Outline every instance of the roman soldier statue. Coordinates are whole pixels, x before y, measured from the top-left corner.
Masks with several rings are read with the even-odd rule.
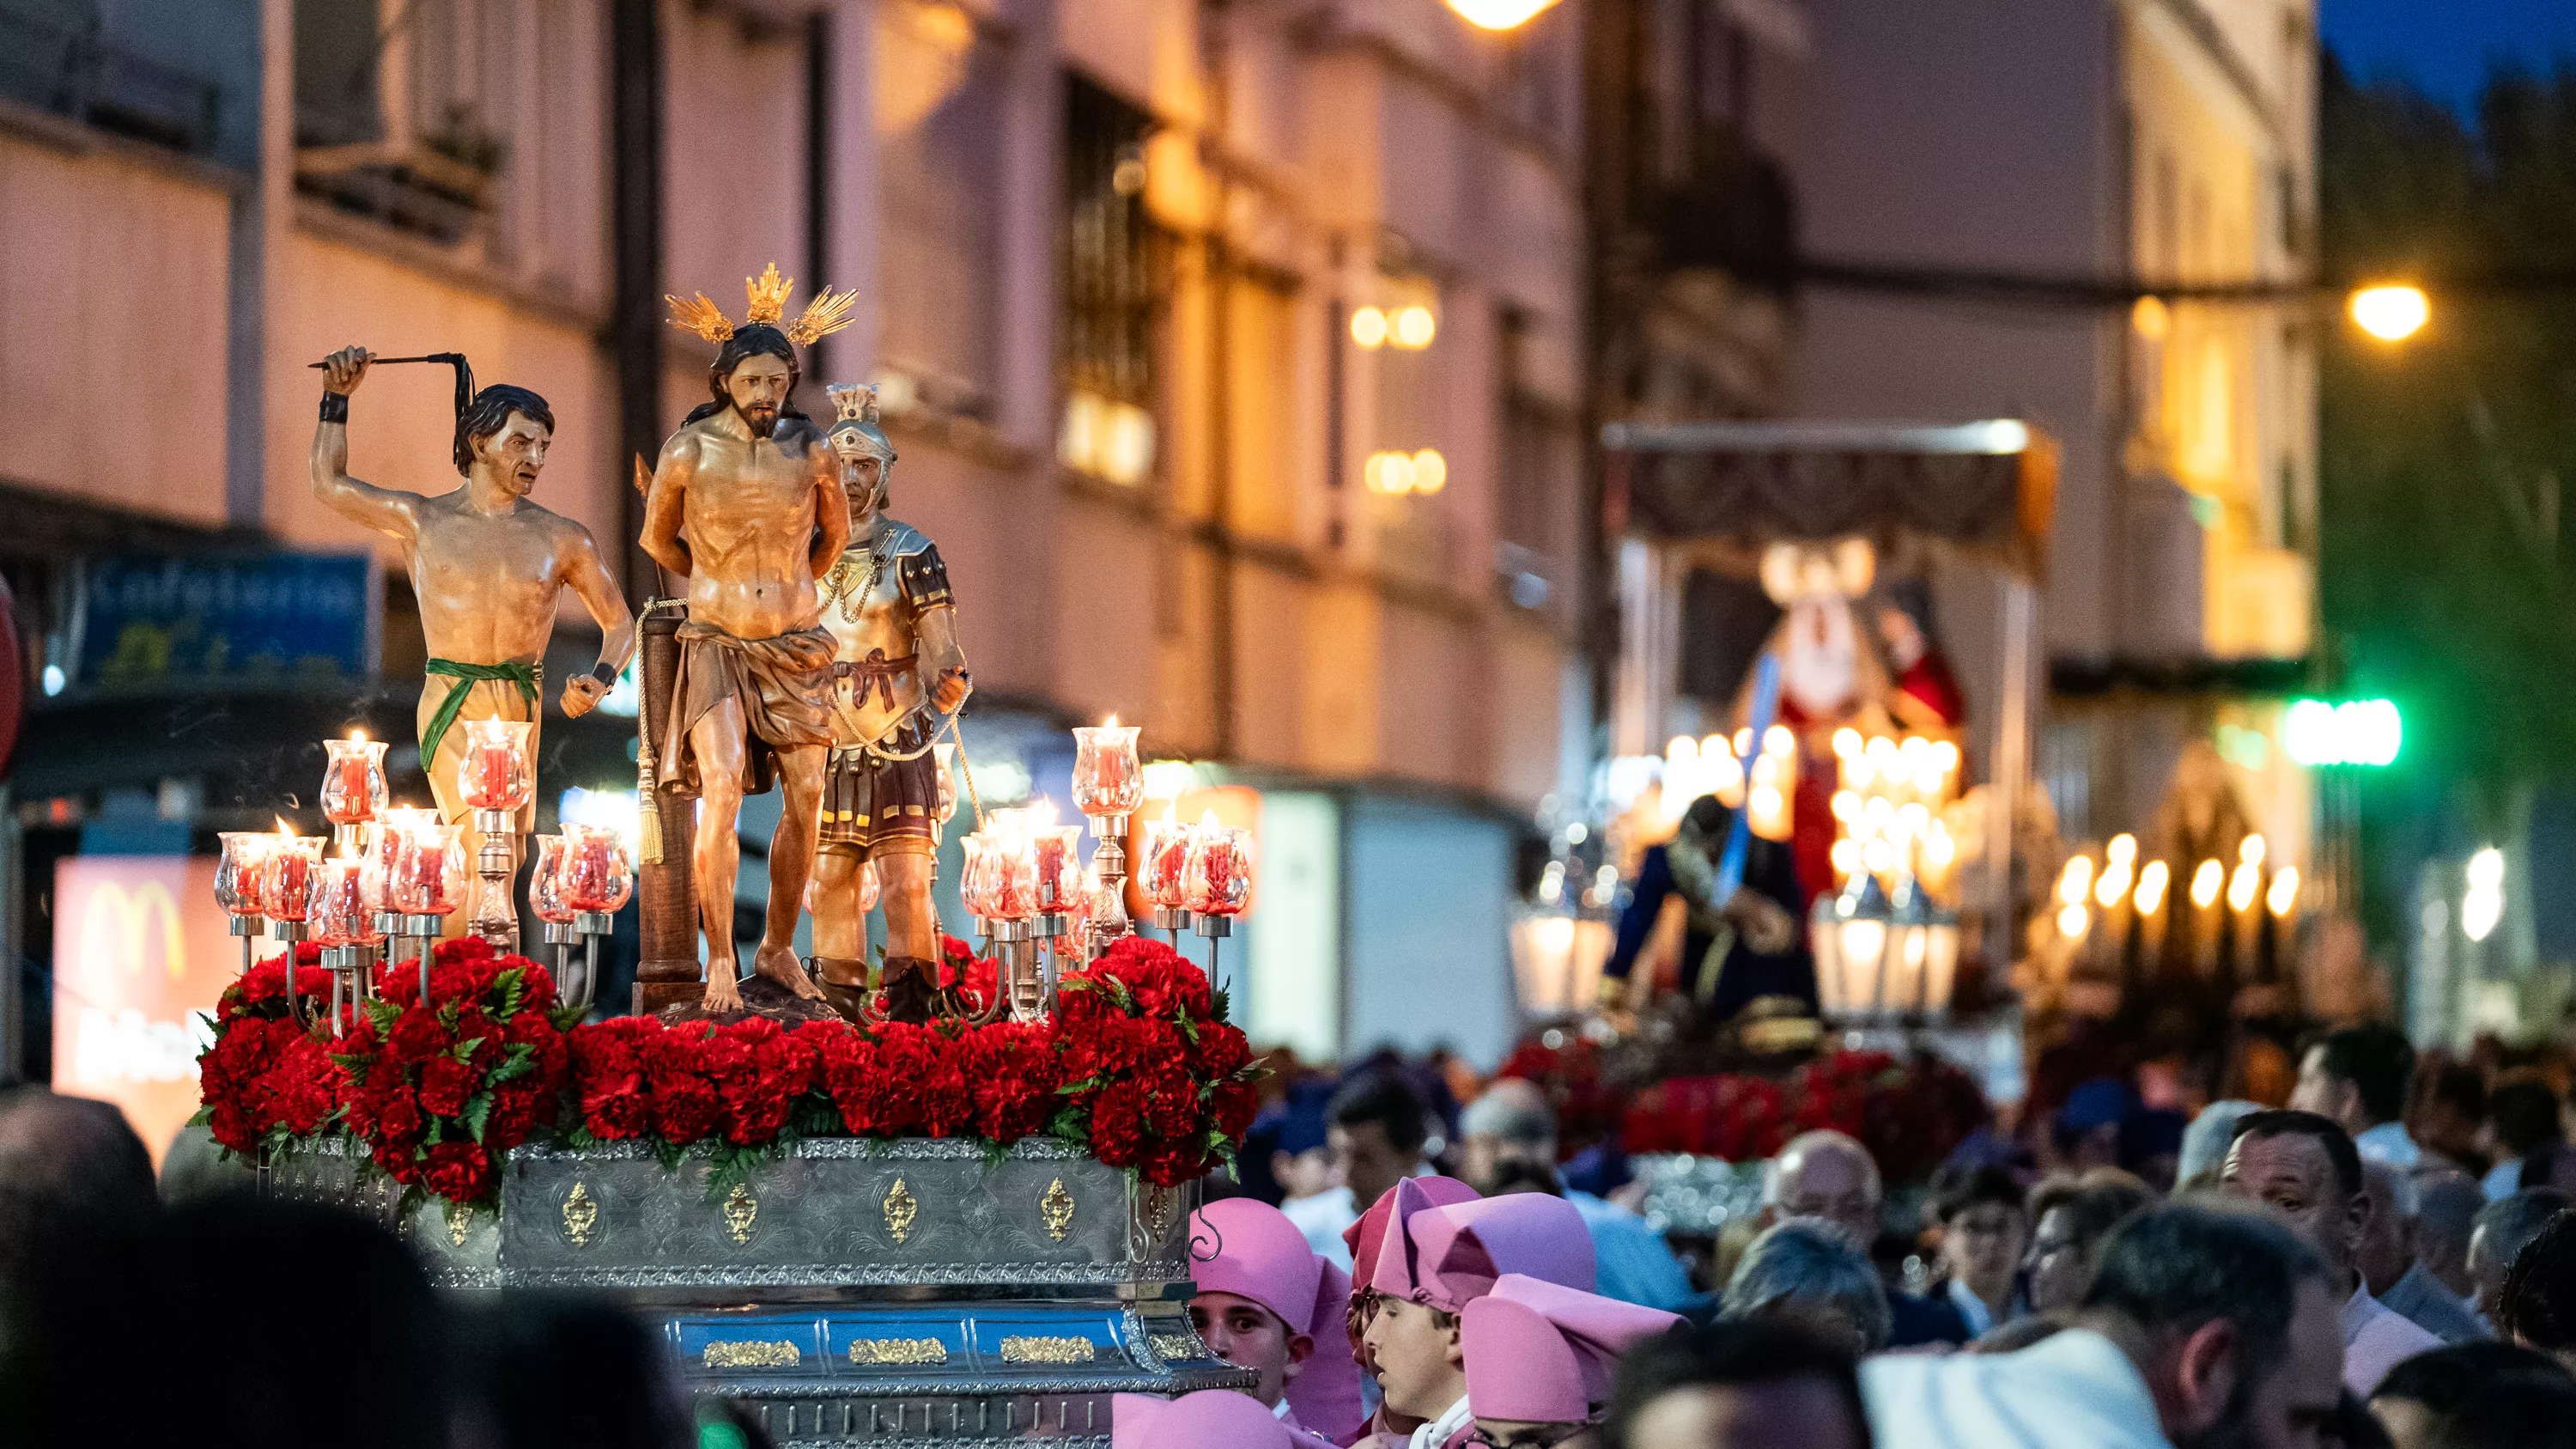
[[[882,1010],[892,1020],[926,1022],[933,1011],[941,928],[930,896],[943,805],[933,744],[943,718],[960,708],[973,687],[955,631],[955,608],[944,562],[928,537],[885,514],[895,451],[880,428],[875,389],[836,385],[827,389],[839,415],[827,435],[848,503],[850,543],[823,581],[822,626],[833,636],[832,746],[824,785],[813,907],[817,975],[828,999],[847,1016],[859,1017],[868,985],[859,873],[873,867],[886,909],[887,941],[881,981]]]

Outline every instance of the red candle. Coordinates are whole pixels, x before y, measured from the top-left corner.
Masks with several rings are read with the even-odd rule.
[[[1189,844],[1188,832],[1168,821],[1149,826],[1147,874],[1145,893],[1150,903],[1163,908],[1180,908],[1184,903],[1186,866]]]
[[[453,839],[451,828],[437,822],[422,822],[407,834],[400,854],[396,879],[389,893],[397,909],[407,914],[448,914],[456,908],[451,896],[453,885],[450,856]]]
[[[1223,827],[1210,819],[1201,825],[1192,839],[1187,874],[1187,904],[1192,911],[1205,915],[1230,916],[1240,913],[1249,893],[1249,855],[1245,831]]]
[[[611,913],[621,908],[632,893],[632,879],[618,838],[612,830],[594,826],[575,825],[566,827],[564,894],[577,911]]]
[[[367,898],[364,861],[342,858],[321,862],[311,895],[311,938],[322,945],[335,947],[381,940],[373,925],[373,914]]]
[[[1034,855],[1024,844],[1022,849],[1005,851],[998,862],[999,868],[995,873],[995,915],[1003,919],[1022,920],[1035,913],[1034,892],[1035,880]]]
[[[284,836],[268,860],[262,895],[270,919],[299,922],[307,919],[310,878],[323,842],[318,838],[304,838]]]
[[[1039,834],[1036,840],[1036,860],[1035,879],[1040,882],[1059,882],[1063,879],[1066,854],[1066,841],[1055,831],[1050,830]]]
[[[1073,782],[1074,804],[1083,814],[1094,816],[1127,815],[1143,803],[1142,772],[1136,749],[1138,728],[1118,726],[1114,715],[1101,726],[1075,728],[1076,754]]]
[[[534,790],[523,753],[530,726],[516,721],[482,720],[468,723],[467,750],[460,772],[460,785],[468,805],[476,809],[519,810],[528,804]]]
[[[337,825],[353,825],[375,819],[382,792],[381,767],[385,744],[366,740],[362,734],[345,739],[324,740],[328,759],[319,803],[327,819]]]
[[[372,804],[366,778],[366,763],[355,757],[334,761],[335,789],[325,814],[335,824],[361,823],[372,815]]]

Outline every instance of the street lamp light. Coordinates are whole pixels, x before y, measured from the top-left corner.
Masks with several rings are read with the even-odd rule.
[[[1482,29],[1493,31],[1507,31],[1517,28],[1554,4],[1556,0],[1448,0],[1450,7],[1470,23]]]
[[[2425,293],[2416,286],[2393,284],[2368,287],[2355,291],[2349,300],[2348,309],[2352,320],[2368,334],[2387,342],[2403,341],[2418,332],[2429,319],[2429,302]]]

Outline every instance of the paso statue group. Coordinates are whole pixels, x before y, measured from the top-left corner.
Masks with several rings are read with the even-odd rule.
[[[745,1009],[732,925],[743,796],[781,787],[785,806],[770,847],[766,924],[751,965],[776,1011],[926,1022],[940,1009],[938,919],[930,898],[939,826],[949,805],[933,739],[972,691],[944,563],[929,538],[886,515],[894,450],[880,426],[873,387],[827,387],[837,415],[826,430],[793,406],[801,348],[845,325],[855,293],[819,292],[792,323],[784,319],[793,282],[772,266],[746,284],[748,308],[738,324],[704,296],[671,300],[675,324],[716,345],[707,400],[691,411],[636,480],[646,493],[641,548],[686,590],[646,607],[685,613],[668,679],[641,670],[647,695],[639,752],[646,786],[660,795],[700,802],[689,870],[708,964],[697,1010],[713,1015]],[[472,829],[459,778],[463,720],[525,720],[533,774],[543,663],[561,589],[571,589],[603,631],[597,667],[565,683],[560,706],[573,717],[598,706],[634,653],[638,626],[587,528],[530,501],[555,425],[545,398],[522,386],[475,387],[463,356],[438,354],[456,370],[453,461],[465,484],[435,497],[369,485],[347,474],[349,403],[378,357],[356,345],[330,355],[311,463],[316,496],[344,516],[395,539],[404,550],[429,655],[418,712],[420,758],[444,818]],[[865,956],[864,891],[871,869],[886,908],[886,950],[873,1001]],[[792,944],[811,880],[815,953],[811,975]]]

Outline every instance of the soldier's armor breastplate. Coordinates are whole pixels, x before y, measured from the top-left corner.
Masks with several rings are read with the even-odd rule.
[[[924,702],[913,608],[902,587],[900,561],[930,547],[929,539],[907,525],[889,519],[873,547],[858,544],[844,551],[825,581],[821,624],[835,639],[835,662],[843,666],[832,686],[834,741],[844,748],[880,742],[912,717]],[[872,565],[880,559],[872,586],[868,583]]]

